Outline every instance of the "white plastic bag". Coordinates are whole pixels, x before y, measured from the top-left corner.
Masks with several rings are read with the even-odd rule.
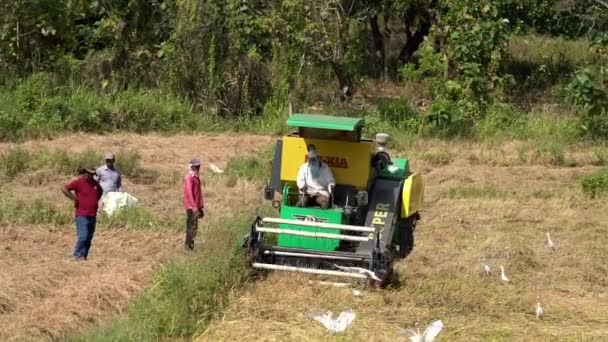
[[[103,209],[102,210],[106,212],[108,216],[112,216],[116,211],[118,209],[122,208],[126,208],[134,206],[138,201],[138,199],[126,192],[108,192],[102,201],[103,205]]]
[[[326,329],[332,332],[337,333],[343,332],[354,320],[356,316],[355,312],[350,309],[340,313],[340,315],[336,319],[332,319],[333,313],[329,312],[324,312],[315,314],[311,317],[317,321],[324,325]]]

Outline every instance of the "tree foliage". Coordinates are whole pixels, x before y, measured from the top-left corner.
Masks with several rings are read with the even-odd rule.
[[[608,27],[608,1],[602,0],[209,0],[3,0],[0,6],[0,84],[43,71],[53,73],[59,82],[77,82],[106,95],[117,96],[132,88],[157,88],[189,99],[199,110],[215,112],[223,117],[254,117],[268,111],[282,112],[295,100],[304,76],[333,81],[333,96],[347,102],[358,93],[358,82],[363,78],[416,79],[428,84],[433,102],[420,124],[441,130],[461,132],[456,127],[468,127],[471,121],[483,116],[486,106],[501,98],[501,92],[513,79],[500,68],[512,33],[530,31],[567,37],[596,36],[596,48],[603,61],[606,53],[600,39]]]

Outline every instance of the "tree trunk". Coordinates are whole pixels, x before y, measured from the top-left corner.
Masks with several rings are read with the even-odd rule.
[[[406,41],[401,51],[398,59],[401,64],[409,63],[413,55],[418,49],[424,40],[424,37],[430,32],[431,24],[429,13],[425,11],[421,14],[420,9],[413,8],[406,11],[406,12],[403,18],[405,27]],[[415,20],[417,16],[422,16],[424,20],[419,20],[419,27],[417,27],[415,33],[412,34],[412,29],[411,25]]]
[[[375,54],[378,66],[381,71],[379,76],[385,78],[387,74],[386,58],[383,35],[380,31],[378,23],[378,16],[374,16],[369,19],[375,50]]]
[[[352,76],[339,62],[330,62],[335,75],[338,80],[339,92],[341,101],[350,100],[355,93],[354,81]]]

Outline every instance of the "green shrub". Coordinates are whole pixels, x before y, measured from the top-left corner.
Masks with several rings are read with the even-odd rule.
[[[365,127],[364,129],[367,136],[372,137],[377,133],[381,132],[388,133],[393,131],[396,129],[387,121],[382,119],[377,112],[373,112],[369,113],[366,113],[362,116],[365,122]]]
[[[226,170],[225,175],[229,177],[243,178],[252,181],[260,182],[261,181],[266,181],[270,176],[271,163],[274,152],[274,146],[270,145],[257,153],[256,155],[250,156],[236,156],[231,158],[228,162],[225,168]]]
[[[32,155],[28,151],[18,147],[11,149],[8,153],[0,155],[0,170],[7,178],[11,179],[20,174],[29,168],[32,160]]]
[[[431,104],[427,111],[426,116],[422,123],[424,134],[429,136],[447,138],[469,136],[472,132],[474,122],[471,113],[475,112],[474,106],[466,101],[454,101],[441,98],[435,101]]]
[[[412,133],[417,133],[420,126],[421,120],[419,113],[412,109],[405,97],[400,99],[395,99],[385,100],[380,103],[377,110],[380,119],[390,124],[391,126],[400,130]]]
[[[521,125],[525,119],[524,114],[512,105],[497,103],[488,108],[483,119],[477,122],[475,126],[476,133],[479,137],[486,138],[497,136],[505,136],[510,137],[516,134],[515,130]]]
[[[580,182],[583,192],[593,198],[603,195],[608,194],[608,169],[603,169],[591,174],[585,176],[580,179]]]
[[[115,128],[141,133],[153,131],[166,131],[170,132],[181,131],[194,131],[198,128],[203,126],[202,118],[197,116],[191,111],[191,107],[181,100],[177,98],[163,93],[159,91],[144,91],[128,90],[119,94],[116,99],[112,104],[114,115],[114,124]]]
[[[580,129],[581,133],[594,139],[608,139],[608,95],[603,86],[597,84],[590,70],[584,69],[576,73],[575,77],[568,86],[571,103],[579,109],[580,113]]]
[[[578,142],[579,132],[578,122],[575,118],[567,117],[558,117],[545,113],[530,113],[525,120],[521,121],[519,125],[513,126],[512,138],[523,139],[527,139],[539,141],[558,141],[564,144]]]

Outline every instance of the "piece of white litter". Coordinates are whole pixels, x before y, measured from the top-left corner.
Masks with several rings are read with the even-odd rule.
[[[102,201],[102,210],[109,216],[111,216],[120,209],[132,207],[136,205],[138,201],[138,199],[126,192],[108,192]]]
[[[220,173],[220,174],[224,172],[225,171],[219,168],[219,167],[212,163],[210,163],[209,166],[212,171],[212,172],[216,173]]]
[[[350,309],[341,312],[339,316],[335,319],[333,319],[333,313],[328,311],[329,312],[320,313],[312,315],[313,319],[321,323],[328,330],[335,333],[340,333],[346,330],[346,329],[354,320],[356,316],[355,312]]]
[[[359,297],[359,298],[364,296],[364,293],[362,291],[355,289],[353,289],[352,292],[353,296],[358,297]]]
[[[443,323],[441,320],[437,320],[430,323],[427,327],[422,335],[420,333],[418,329],[416,331],[410,330],[411,334],[410,339],[411,342],[432,342],[437,336],[443,328]]]

